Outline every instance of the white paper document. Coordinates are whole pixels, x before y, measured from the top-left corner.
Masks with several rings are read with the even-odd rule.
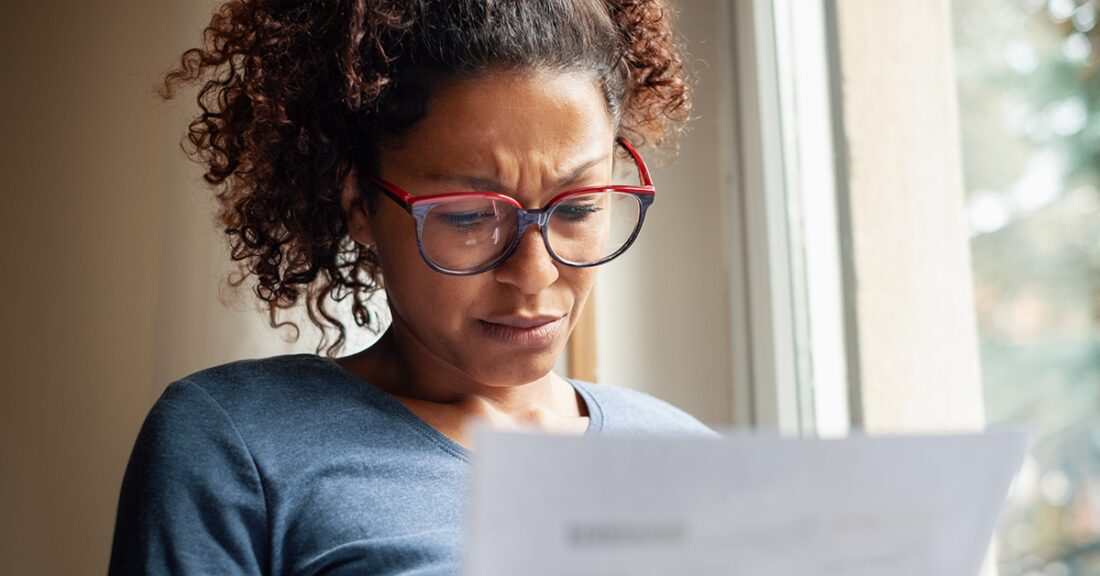
[[[577,438],[483,431],[476,434],[465,564],[468,576],[977,576],[1009,486],[1026,453],[1027,435],[1019,430],[953,436],[853,438],[837,440],[792,440],[746,437],[703,439],[657,437]]]

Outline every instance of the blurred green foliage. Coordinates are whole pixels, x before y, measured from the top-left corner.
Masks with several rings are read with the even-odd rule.
[[[987,412],[990,425],[1028,423],[1039,435],[1015,489],[1000,532],[1000,572],[1002,576],[1038,576],[1100,575],[1100,25],[1100,0],[953,0],[960,121]]]

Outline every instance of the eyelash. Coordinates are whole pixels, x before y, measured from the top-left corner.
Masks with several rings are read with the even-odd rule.
[[[484,219],[493,216],[493,212],[489,211],[480,211],[476,212],[465,212],[459,213],[441,214],[440,217],[446,224],[457,227],[464,228],[471,228],[480,223]]]
[[[561,214],[564,218],[575,221],[585,219],[589,216],[603,210],[600,206],[592,205],[566,204],[560,206],[555,210],[555,214]]]

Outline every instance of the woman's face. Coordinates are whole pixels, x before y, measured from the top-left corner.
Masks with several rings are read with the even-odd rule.
[[[486,386],[511,386],[532,382],[548,374],[558,358],[590,292],[595,272],[590,268],[573,268],[557,263],[548,255],[538,228],[530,226],[514,254],[498,268],[473,276],[449,276],[430,269],[418,253],[414,220],[399,204],[380,195],[362,227],[350,226],[357,241],[376,243],[393,320],[393,337],[404,360],[449,379],[457,378]],[[579,73],[539,72],[520,74],[502,72],[449,85],[433,97],[427,115],[393,147],[382,151],[379,160],[380,177],[416,195],[475,190],[500,192],[514,198],[527,209],[541,208],[560,191],[612,182],[614,134],[609,113],[593,78]]]

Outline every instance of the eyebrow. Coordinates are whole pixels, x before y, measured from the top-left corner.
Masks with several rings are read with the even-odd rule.
[[[454,182],[458,183],[472,191],[487,192],[500,192],[506,188],[499,180],[489,177],[455,174],[446,174],[438,173],[428,175],[429,179],[437,181]],[[567,172],[564,177],[558,180],[557,188],[565,188],[577,182],[588,170],[606,160],[606,155],[601,155],[583,162]]]
[[[588,171],[593,167],[607,160],[606,155],[600,155],[581,163],[566,174],[564,178],[560,179],[558,183],[558,187],[566,187],[575,183]]]

